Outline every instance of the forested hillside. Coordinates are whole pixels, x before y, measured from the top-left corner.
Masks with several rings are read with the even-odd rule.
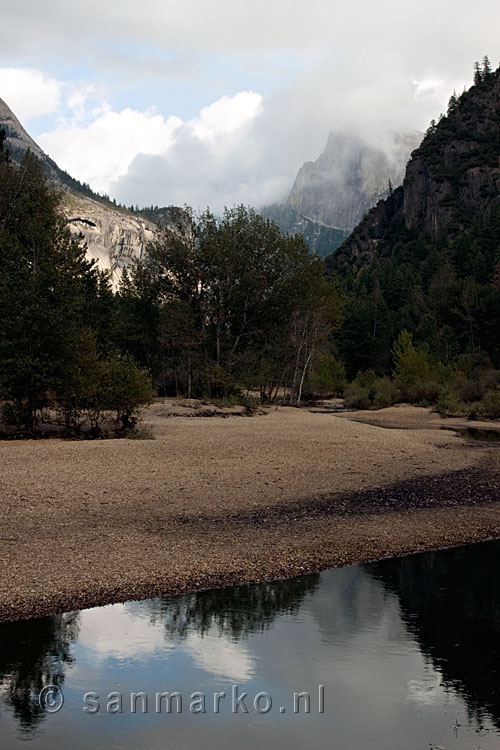
[[[468,377],[478,362],[486,370],[500,366],[500,70],[492,71],[487,57],[481,66],[476,64],[474,85],[466,93],[451,96],[447,114],[431,124],[421,145],[413,154],[402,186],[371,210],[346,241],[326,262],[330,273],[338,279],[348,298],[339,339],[339,350],[351,378],[362,370],[374,370],[377,375],[389,375],[394,363],[393,343],[404,330],[413,336],[413,345],[424,349],[430,364],[453,365],[467,357]]]

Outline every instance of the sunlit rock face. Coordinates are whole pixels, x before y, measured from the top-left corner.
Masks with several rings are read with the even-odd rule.
[[[63,197],[62,208],[71,232],[76,235],[82,234],[86,244],[88,257],[96,260],[100,268],[111,271],[111,283],[116,289],[123,269],[130,265],[133,260],[142,258],[146,250],[147,243],[153,239],[157,230],[156,225],[139,216],[117,209],[113,209],[93,199],[67,192]]]
[[[0,98],[0,129],[4,129],[6,133],[6,145],[14,161],[20,161],[25,152],[29,149],[41,160],[47,159],[45,154],[31,137],[27,133],[17,118],[4,101]]]
[[[50,180],[61,193],[61,208],[72,234],[84,236],[88,258],[96,260],[101,269],[110,271],[112,286],[117,289],[122,269],[130,265],[133,260],[142,258],[148,242],[154,238],[157,227],[154,223],[136,214],[114,206],[108,201],[95,199],[80,192],[76,181],[60,169],[42,150],[29,135],[4,101],[0,99],[0,127],[6,131],[6,145],[14,162],[20,163],[26,151],[30,150],[43,164]]]

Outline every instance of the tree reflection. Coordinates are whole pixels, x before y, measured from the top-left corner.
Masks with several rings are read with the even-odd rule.
[[[445,686],[453,689],[465,698],[470,715],[480,723],[484,715],[488,714],[496,725],[500,727],[500,581],[498,574],[498,564],[500,553],[500,542],[477,544],[469,547],[415,555],[404,558],[384,561],[366,566],[367,570],[399,598],[403,617],[408,628],[416,638],[423,652],[440,672]]]
[[[76,640],[78,633],[78,612],[18,622],[0,624],[0,641],[2,645],[0,652],[0,693],[5,704],[10,707],[21,728],[25,730],[34,730],[44,716],[44,711],[39,707],[38,697],[41,689],[46,685],[62,686],[64,679],[66,666],[72,663],[71,644]]]
[[[170,637],[185,637],[190,629],[202,635],[215,627],[220,634],[238,640],[253,632],[261,632],[269,628],[275,619],[281,615],[296,613],[300,608],[306,595],[314,592],[318,586],[320,578],[319,573],[293,579],[203,591],[177,597],[169,597],[151,601],[153,620],[161,619]]]

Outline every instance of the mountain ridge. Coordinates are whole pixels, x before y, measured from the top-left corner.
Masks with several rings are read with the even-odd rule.
[[[412,153],[402,185],[374,207],[339,248],[325,260],[328,271],[335,275],[348,296],[345,316],[339,338],[339,346],[350,376],[369,369],[381,374],[391,373],[393,344],[404,330],[413,337],[417,345],[425,348],[432,360],[445,367],[460,361],[467,375],[478,361],[500,368],[500,155],[500,69],[492,72],[486,57],[481,72],[477,72],[475,84],[461,95],[451,97],[447,114],[431,124],[421,145]]]
[[[402,185],[374,207],[340,248],[336,257],[329,260],[331,267],[369,262],[377,252],[390,252],[387,244],[396,233],[411,239],[412,234],[421,232],[436,242],[442,234],[458,235],[469,227],[473,216],[486,215],[492,204],[500,204],[500,68],[457,98],[452,95],[447,116],[431,124],[420,146],[414,151],[408,164]]]
[[[157,224],[139,213],[130,211],[114,204],[106,198],[95,193],[88,185],[80,183],[59,167],[38,145],[31,137],[4,100],[0,99],[0,129],[4,129],[6,134],[6,146],[14,162],[20,163],[26,151],[30,150],[42,164],[49,179],[61,193],[61,208],[71,232],[75,235],[82,235],[86,243],[88,257],[96,260],[101,269],[109,271],[111,282],[114,288],[118,287],[122,271],[135,259],[139,259],[143,256],[148,242],[153,239],[157,230]]]
[[[299,170],[287,200],[287,204],[311,219],[342,230],[351,231],[374,204],[388,193],[390,184],[396,186],[402,183],[406,163],[413,149],[417,147],[422,137],[421,133],[389,133],[384,147],[373,146],[360,137],[352,134],[331,132],[329,136],[325,148],[316,160],[305,162]]]

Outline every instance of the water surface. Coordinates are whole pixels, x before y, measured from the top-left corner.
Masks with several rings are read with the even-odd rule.
[[[0,625],[0,747],[5,748],[194,748],[337,748],[341,750],[429,750],[436,747],[459,750],[500,748],[500,586],[498,572],[500,544],[496,542],[330,571],[286,581],[111,606],[19,623]],[[38,706],[39,689],[52,683],[64,692],[64,706],[52,715]],[[173,700],[169,714],[164,700],[157,713],[156,694],[177,691],[182,698],[182,712],[177,714],[178,699]],[[294,713],[294,693],[309,693],[310,712],[306,714],[306,696],[299,699],[299,713]],[[233,713],[234,689],[249,711]],[[136,713],[131,710],[131,693],[145,693],[135,701]],[[215,693],[227,693],[218,702],[218,714],[213,710]],[[261,695],[256,710],[253,699]]]

